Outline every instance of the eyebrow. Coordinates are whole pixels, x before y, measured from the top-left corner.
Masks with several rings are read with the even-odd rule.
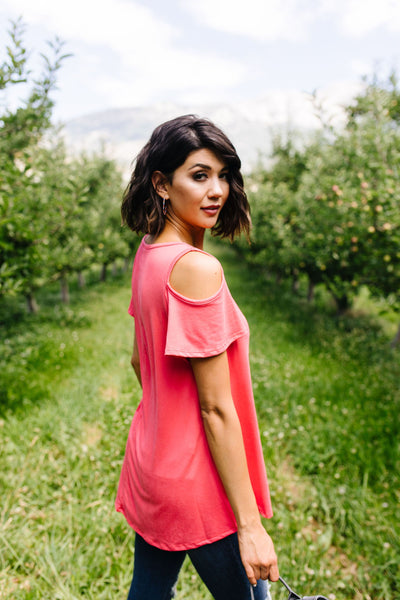
[[[197,163],[188,169],[191,170],[199,167],[205,170],[209,170],[210,171],[212,169],[211,166],[205,164],[199,163]],[[221,172],[225,170],[229,170],[228,166],[225,166],[221,168],[220,172]]]

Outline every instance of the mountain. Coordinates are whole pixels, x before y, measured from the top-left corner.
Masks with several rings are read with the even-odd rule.
[[[132,161],[148,139],[154,128],[164,121],[183,114],[192,113],[209,118],[225,132],[234,144],[242,161],[244,172],[251,170],[260,160],[265,160],[270,151],[272,138],[278,133],[285,135],[294,130],[305,136],[320,125],[315,115],[310,96],[299,92],[272,92],[261,99],[232,104],[212,104],[193,106],[187,106],[176,104],[161,104],[150,106],[112,109],[80,117],[67,122],[64,128],[64,134],[67,145],[74,152],[84,151],[91,152],[103,149],[107,154],[118,161],[124,170],[129,171]],[[325,108],[331,119],[343,120],[343,112],[341,108],[340,95],[325,97]],[[343,103],[348,103],[351,98],[347,89],[347,98],[343,98]]]

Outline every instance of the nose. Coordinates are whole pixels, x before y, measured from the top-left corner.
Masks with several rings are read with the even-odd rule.
[[[220,197],[223,195],[223,191],[221,183],[221,181],[218,177],[214,177],[209,181],[211,182],[209,190],[208,195],[210,198],[215,197]]]

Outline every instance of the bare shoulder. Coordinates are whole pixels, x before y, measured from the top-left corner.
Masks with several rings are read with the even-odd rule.
[[[180,258],[175,265],[171,273],[169,282],[173,289],[184,296],[193,299],[205,299],[215,294],[220,288],[222,281],[222,269],[218,260],[214,256],[197,251],[191,251]]]

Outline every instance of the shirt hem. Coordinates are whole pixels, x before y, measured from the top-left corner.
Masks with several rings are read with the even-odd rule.
[[[211,537],[203,539],[197,542],[191,542],[179,544],[170,544],[165,542],[161,543],[159,540],[155,540],[132,523],[131,524],[124,514],[129,526],[137,533],[149,544],[162,550],[171,551],[185,551],[200,547],[220,540],[228,536],[237,531],[237,527],[232,527],[221,533]],[[117,512],[123,512],[121,509]]]
[[[227,350],[232,343],[248,334],[248,330],[243,329],[230,336],[228,340],[224,340],[226,341],[218,347],[210,348],[204,350],[198,351],[191,349],[176,349],[169,347],[166,348],[164,354],[167,356],[173,356],[189,358],[198,358],[215,356]]]
[[[121,503],[116,503],[115,507],[116,511],[121,513],[125,518],[128,525],[148,543],[153,546],[162,550],[173,551],[191,550],[223,539],[233,533],[237,532],[237,527],[236,525],[214,536],[205,538],[197,542],[190,542],[179,544],[173,544],[165,542],[161,543],[159,540],[155,540],[141,529],[141,528],[137,526],[129,519],[125,513]],[[268,514],[265,510],[260,510],[261,516],[268,519],[272,517],[272,511]]]

